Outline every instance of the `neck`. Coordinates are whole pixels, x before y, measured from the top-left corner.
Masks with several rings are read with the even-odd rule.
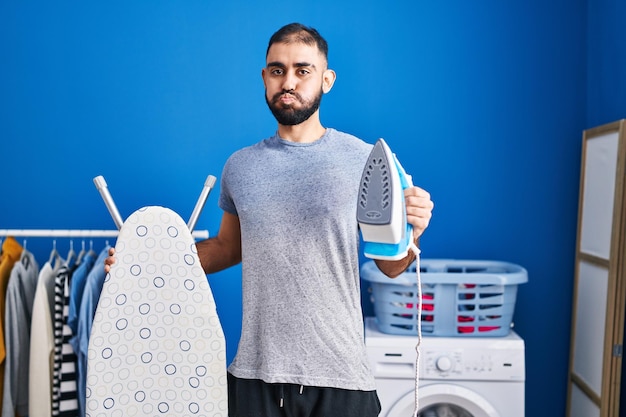
[[[322,137],[326,130],[322,125],[319,119],[318,113],[317,112],[305,121],[297,125],[278,125],[278,133],[281,138],[292,142],[303,143],[310,143],[315,141]]]

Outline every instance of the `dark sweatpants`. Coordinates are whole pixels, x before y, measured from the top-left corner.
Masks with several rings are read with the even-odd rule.
[[[229,417],[375,417],[379,415],[381,407],[376,391],[358,391],[324,387],[314,387],[280,383],[270,384],[260,380],[243,379],[235,377],[228,373]]]

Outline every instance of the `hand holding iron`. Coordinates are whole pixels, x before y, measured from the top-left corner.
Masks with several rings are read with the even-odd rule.
[[[417,240],[428,226],[431,218],[434,205],[429,193],[425,190],[415,185],[404,190],[407,218],[407,222],[413,226],[413,234],[414,240]]]

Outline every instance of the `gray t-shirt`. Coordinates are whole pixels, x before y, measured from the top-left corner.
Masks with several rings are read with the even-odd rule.
[[[238,216],[241,225],[242,255],[243,317],[242,332],[237,354],[228,371],[237,377],[275,382],[358,390],[374,390],[375,386],[364,347],[363,324],[360,299],[358,224],[356,220],[357,195],[362,171],[372,146],[353,136],[328,128],[323,136],[313,143],[301,144],[287,141],[275,136],[234,153],[224,167],[221,183],[220,207],[227,212]]]

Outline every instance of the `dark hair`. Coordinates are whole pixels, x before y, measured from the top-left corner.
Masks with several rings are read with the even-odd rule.
[[[327,61],[328,57],[328,45],[325,39],[321,36],[317,30],[299,23],[291,23],[284,26],[274,33],[270,39],[266,53],[266,57],[271,46],[276,43],[281,43],[300,42],[310,46],[315,45]]]

